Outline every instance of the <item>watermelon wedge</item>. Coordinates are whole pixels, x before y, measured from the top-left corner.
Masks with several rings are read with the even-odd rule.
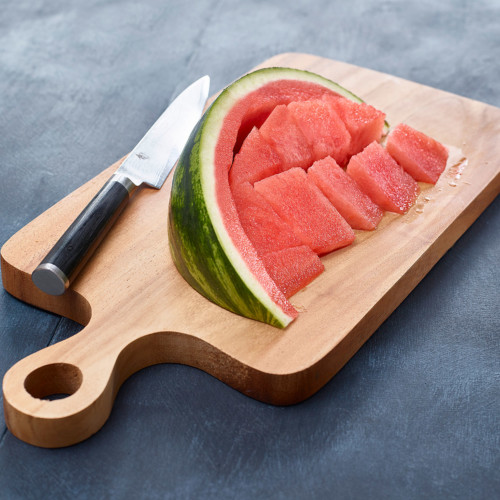
[[[318,256],[307,246],[304,245],[296,247],[288,248],[266,254],[261,256],[267,271],[278,287],[284,294],[288,298],[293,295],[313,281],[317,276],[323,272],[324,266]]]
[[[233,196],[241,224],[246,234],[259,255],[261,256],[267,253],[302,245],[302,241],[298,238],[292,230],[278,215],[273,209],[271,205],[257,192],[254,189],[248,181],[236,186],[232,190]]]
[[[300,168],[294,168],[267,178],[255,183],[254,187],[257,192],[262,195],[275,211],[290,227],[303,243],[308,246],[317,254],[324,254],[348,245],[354,241],[354,233],[352,229],[314,183],[309,180],[305,171]]]
[[[279,156],[276,152],[262,137],[258,129],[254,127],[243,143],[238,153],[235,157],[229,173],[230,186],[247,182],[253,183],[264,178],[282,171],[281,160]]]
[[[364,230],[372,230],[376,228],[383,216],[383,211],[362,191],[354,180],[337,164],[333,158],[327,157],[314,163],[308,170],[307,175],[318,187],[353,229]]]
[[[302,245],[301,241],[260,194],[256,192],[248,181],[232,188],[233,197],[243,229],[262,260],[267,272],[282,292],[288,298],[307,285],[325,269],[317,255],[309,247]]]
[[[360,187],[381,209],[401,214],[406,213],[415,201],[419,191],[419,187],[416,181],[408,174],[402,168],[379,143],[373,142],[361,152],[351,158],[347,167],[346,171],[356,182]]]
[[[357,102],[361,100],[334,82],[313,73],[286,68],[267,68],[246,75],[221,92],[197,125],[181,155],[173,178],[168,218],[169,244],[173,260],[180,273],[193,288],[213,302],[235,313],[279,327],[286,327],[298,314],[267,271],[265,265],[243,229],[230,188],[229,173],[235,153],[253,128],[261,126],[277,106],[296,101],[319,99],[326,95],[340,95]]]
[[[448,151],[446,147],[434,139],[418,131],[403,123],[400,123],[389,133],[386,144],[386,148],[389,153],[403,168],[408,173],[417,181],[435,184],[446,167],[448,156]]]
[[[354,102],[348,99],[326,96],[324,99],[340,117],[344,123],[351,136],[351,143],[348,153],[350,157],[360,152],[368,145],[374,141],[379,141],[383,135],[385,122],[385,114],[372,106],[365,103]]]
[[[328,156],[333,158],[340,164],[344,164],[350,147],[351,137],[344,123],[331,106],[323,100],[316,100],[293,102],[287,106],[289,112],[306,138],[312,148],[315,160],[319,160]]]
[[[286,105],[278,105],[272,112],[261,127],[260,132],[262,136],[273,148],[278,154],[282,161],[283,170],[291,168],[300,167],[306,169],[310,166],[314,159],[312,149],[304,135],[296,124]]]

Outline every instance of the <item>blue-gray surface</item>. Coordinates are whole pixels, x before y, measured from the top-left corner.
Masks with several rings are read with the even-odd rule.
[[[0,419],[0,494],[1,498],[497,498],[500,492],[499,361],[500,203],[493,203],[347,365],[330,383],[306,402],[287,408],[268,406],[244,396],[204,373],[185,366],[165,365],[145,369],[124,383],[108,423],[91,439],[67,449],[49,450],[29,446],[12,436]],[[500,44],[500,5],[497,0],[398,1],[204,1],[2,0],[0,25],[0,244],[40,213],[129,151],[177,92],[202,74],[211,74],[213,89],[218,89],[268,57],[284,51],[307,52],[375,69],[499,106],[498,51]],[[78,325],[19,302],[0,289],[0,376],[21,357],[80,330]]]

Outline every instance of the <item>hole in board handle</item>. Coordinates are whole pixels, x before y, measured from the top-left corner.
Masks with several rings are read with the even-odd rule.
[[[83,377],[81,370],[77,367],[71,364],[65,363],[54,363],[37,368],[27,376],[24,382],[24,386],[26,390],[32,397],[51,401],[65,398],[75,393],[81,385]]]

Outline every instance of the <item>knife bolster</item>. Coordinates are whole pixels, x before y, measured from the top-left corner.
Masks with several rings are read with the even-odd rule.
[[[140,183],[135,183],[131,178],[125,175],[121,174],[117,172],[110,179],[110,181],[113,181],[118,182],[124,186],[127,190],[129,194],[130,198],[134,192],[137,188],[139,184]]]

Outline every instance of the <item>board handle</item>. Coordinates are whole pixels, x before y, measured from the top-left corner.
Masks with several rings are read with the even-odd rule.
[[[33,445],[49,448],[63,447],[77,443],[89,437],[100,429],[107,419],[111,411],[115,395],[122,381],[117,381],[117,364],[124,345],[110,346],[106,343],[106,356],[101,355],[105,346],[96,346],[96,340],[92,339],[92,349],[85,348],[90,336],[87,327],[75,336],[41,350],[19,361],[6,374],[3,381],[4,409],[7,427],[18,438]]]

